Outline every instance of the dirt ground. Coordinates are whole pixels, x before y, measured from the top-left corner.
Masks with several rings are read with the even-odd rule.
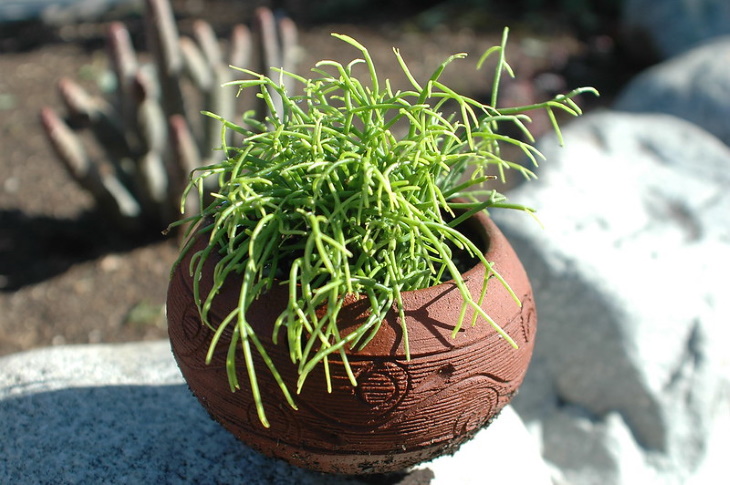
[[[42,106],[61,107],[54,84],[63,75],[77,80],[92,92],[98,91],[97,83],[107,67],[103,39],[105,22],[55,29],[33,24],[0,31],[0,355],[48,345],[129,341],[167,337],[163,309],[169,269],[176,256],[176,241],[163,238],[156,230],[137,238],[124,237],[94,211],[92,198],[75,184],[51,152],[37,120]],[[398,46],[417,77],[424,78],[451,53],[466,52],[475,58],[500,39],[501,24],[514,22],[509,58],[522,82],[505,91],[508,102],[543,95],[554,90],[588,84],[602,89],[605,104],[637,67],[625,61],[613,35],[613,19],[604,19],[605,25],[587,33],[560,18],[535,24],[505,15],[475,26],[464,14],[438,26],[423,26],[430,17],[388,16],[383,13],[358,23],[318,23],[300,26],[300,72],[305,72],[318,58],[350,59],[351,54],[329,36],[330,31],[351,34],[371,49],[384,77],[396,68],[390,47]],[[219,32],[229,31],[232,18],[246,23],[245,15],[215,8],[185,10],[185,6],[196,2],[175,2],[183,33],[194,15],[210,20]],[[476,96],[487,92],[485,73],[473,73],[470,66],[449,71],[444,80],[458,90]],[[589,109],[598,105],[594,100],[585,100]]]

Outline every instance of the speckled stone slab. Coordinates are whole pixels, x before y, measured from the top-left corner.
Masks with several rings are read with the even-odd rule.
[[[189,391],[176,366],[167,341],[126,344],[53,347],[21,353],[0,358],[0,447],[0,483],[123,483],[210,484],[221,483],[323,485],[371,483],[394,484],[477,484],[489,477],[491,483],[514,483],[549,484],[549,475],[533,440],[514,411],[508,406],[490,427],[480,432],[452,456],[445,456],[419,466],[407,473],[369,478],[333,476],[310,472],[261,455],[243,445],[210,418]]]

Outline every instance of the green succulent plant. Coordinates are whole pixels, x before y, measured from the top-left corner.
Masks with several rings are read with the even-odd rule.
[[[471,239],[460,232],[459,225],[477,212],[494,208],[530,209],[510,202],[497,190],[483,188],[483,183],[514,169],[530,179],[535,175],[530,169],[502,157],[502,146],[515,146],[535,165],[542,156],[532,143],[526,111],[547,109],[558,137],[561,133],[554,112],[582,113],[572,98],[595,90],[585,87],[536,105],[498,109],[497,102],[501,74],[513,74],[504,56],[508,32],[506,28],[501,44],[486,51],[476,66],[494,56],[498,57],[490,105],[460,94],[439,81],[443,70],[466,55],[458,53],[445,60],[425,82],[416,80],[397,48],[393,54],[411,86],[406,90],[394,90],[389,80],[380,80],[368,49],[347,35],[332,34],[362,55],[346,65],[326,59],[316,64],[310,79],[279,69],[277,79],[239,68],[248,78],[228,83],[241,89],[255,89],[271,114],[263,123],[247,112],[241,125],[207,112],[244,139],[239,146],[223,146],[225,161],[196,170],[188,187],[205,200],[206,179],[216,178],[218,188],[212,195],[214,200],[196,215],[180,222],[191,223],[191,229],[210,238],[206,248],[193,255],[189,269],[194,279],[194,295],[202,320],[214,333],[208,356],[209,361],[226,329],[232,334],[226,362],[231,391],[241,388],[236,360],[242,356],[261,422],[268,426],[253,364],[254,352],[258,352],[274,375],[288,404],[296,408],[292,390],[288,389],[247,318],[247,310],[256,299],[278,284],[288,288],[288,302],[271,332],[275,343],[284,336],[293,363],[299,366],[298,392],[312,369],[321,364],[329,377],[329,358],[340,358],[354,387],[358,383],[348,365],[347,349],[363,349],[377,332],[387,312],[394,308],[402,325],[406,357],[410,356],[400,293],[452,280],[464,299],[454,336],[462,325],[487,321],[511,346],[516,344],[481,307],[490,277],[509,287]],[[221,321],[211,319],[210,308],[222,286],[233,273],[242,279],[239,306]],[[364,322],[353,332],[344,335],[338,326],[338,315],[348,294],[366,298],[370,310]],[[473,299],[453,258],[459,251],[487,268],[481,295]],[[212,291],[203,295],[199,283],[204,262],[214,251],[222,256],[215,268]],[[526,142],[498,133],[504,123],[519,127]],[[293,79],[298,86],[296,95],[285,88],[284,78]],[[465,323],[468,308],[475,316]]]

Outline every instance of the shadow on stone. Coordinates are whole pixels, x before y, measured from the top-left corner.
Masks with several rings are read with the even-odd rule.
[[[385,481],[364,481],[355,477],[340,477],[310,472],[261,455],[242,444],[207,416],[185,385],[124,385],[120,386],[82,387],[27,394],[0,400],[0,427],[3,431],[0,441],[5,463],[0,466],[0,482],[5,483],[161,483],[174,484],[245,483],[250,485],[287,484],[357,485],[362,483],[415,484],[430,482],[429,470],[418,470],[420,481],[408,481],[409,474],[392,475]],[[32,382],[23,387],[33,387]]]

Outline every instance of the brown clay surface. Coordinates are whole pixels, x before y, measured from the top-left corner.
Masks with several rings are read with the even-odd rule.
[[[451,336],[462,302],[454,284],[449,282],[424,290],[402,294],[413,359],[405,360],[401,327],[393,311],[371,344],[360,352],[347,352],[359,386],[351,387],[341,361],[330,359],[333,392],[327,395],[323,371],[313,372],[296,398],[298,412],[285,405],[279,389],[260,359],[256,359],[258,378],[271,428],[265,430],[257,418],[253,401],[244,380],[243,390],[231,394],[225,370],[227,342],[222,340],[210,366],[203,361],[213,333],[200,322],[192,296],[192,284],[187,269],[191,251],[173,276],[168,295],[169,331],[176,359],[193,392],[216,420],[244,442],[266,454],[282,458],[299,466],[326,472],[351,474],[395,471],[454,449],[487,423],[508,403],[522,380],[532,353],[536,316],[530,285],[522,266],[504,237],[486,216],[480,215],[490,242],[486,257],[510,284],[523,303],[521,309],[494,278],[490,279],[485,309],[520,346],[515,351],[484,321],[462,328],[455,339]],[[285,305],[286,292],[273,290],[269,297],[258,300],[247,316],[263,342],[269,344],[272,324]],[[296,389],[297,369],[290,363],[286,347],[279,345],[268,350],[290,389]],[[238,305],[238,291],[234,279],[218,296],[212,314],[219,321]],[[484,277],[484,267],[478,266],[464,274],[468,287],[477,296]],[[342,309],[341,320],[357,321],[363,310],[356,302]],[[200,289],[206,295],[209,284],[204,277]],[[245,375],[244,367],[239,367],[240,375]],[[206,270],[212,271],[213,259]]]

